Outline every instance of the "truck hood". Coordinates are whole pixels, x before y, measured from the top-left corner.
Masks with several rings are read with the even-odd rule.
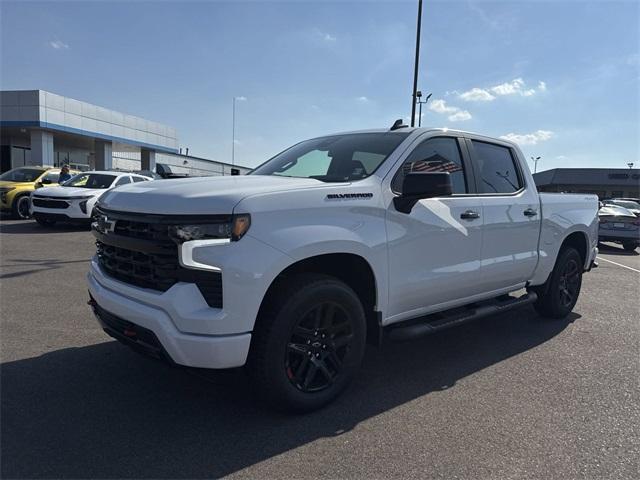
[[[152,181],[129,184],[107,192],[100,200],[100,205],[108,209],[140,213],[189,214],[231,214],[235,205],[243,199],[252,195],[302,189],[323,188],[336,185],[335,183],[329,184],[313,179],[270,176],[251,175],[249,176],[224,176]]]
[[[35,190],[33,196],[46,196],[62,198],[85,196],[88,197],[100,195],[106,191],[106,189],[93,189],[78,187],[66,187],[59,186],[55,187],[46,187]]]

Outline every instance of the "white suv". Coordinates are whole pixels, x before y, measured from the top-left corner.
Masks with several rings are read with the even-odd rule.
[[[93,208],[99,197],[109,190],[124,184],[153,180],[151,178],[126,172],[102,171],[90,171],[81,173],[73,177],[58,187],[48,187],[39,189],[31,194],[31,212],[36,221],[42,226],[50,226],[58,222],[89,223],[92,217]]]

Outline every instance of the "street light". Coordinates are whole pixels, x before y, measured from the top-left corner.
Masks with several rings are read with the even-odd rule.
[[[537,171],[537,165],[538,161],[542,158],[540,156],[536,157],[533,157],[532,155],[531,160],[533,161],[534,165],[534,173],[538,172]]]
[[[418,0],[418,15],[417,20],[416,41],[415,56],[414,71],[412,103],[411,118],[411,127],[415,127],[415,109],[417,101],[417,93],[418,73],[419,61],[420,39],[422,11],[422,0]]]
[[[634,165],[634,163],[632,162],[631,162],[627,163],[627,164],[630,170],[631,169],[632,169]]]
[[[422,104],[426,104],[429,100],[432,95],[431,93],[428,94],[424,101],[421,101],[422,93],[421,91],[417,91],[416,94],[417,100],[418,105],[419,103],[418,127],[421,127],[422,108]]]
[[[232,114],[232,166],[236,164],[234,163],[235,155],[235,116],[236,104],[236,100],[241,101],[246,101],[246,97],[242,96],[235,97],[234,95],[232,105],[233,103]]]

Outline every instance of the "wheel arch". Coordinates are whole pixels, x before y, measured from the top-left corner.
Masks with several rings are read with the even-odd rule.
[[[589,241],[588,237],[586,233],[582,231],[574,231],[565,238],[562,243],[559,249],[558,254],[566,247],[572,247],[577,250],[581,257],[584,268],[587,268],[586,261],[587,263],[589,252]]]
[[[273,280],[269,286],[263,298],[259,309],[258,318],[281,284],[296,274],[310,273],[323,274],[331,276],[343,282],[353,289],[362,303],[365,312],[367,324],[367,342],[378,345],[380,341],[380,314],[377,310],[379,299],[378,285],[374,271],[369,262],[363,257],[354,253],[327,253],[312,256],[298,260],[284,268]]]

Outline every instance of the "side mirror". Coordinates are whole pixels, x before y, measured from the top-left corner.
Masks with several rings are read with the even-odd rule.
[[[38,181],[36,182],[35,182],[34,186],[37,190],[37,188],[41,188],[43,185],[43,181]]]
[[[39,183],[48,185],[49,184],[53,183],[52,182],[50,179],[44,178],[46,179],[42,179]]]
[[[452,195],[452,184],[449,172],[410,172],[404,176],[402,187],[402,194],[394,198],[394,204],[396,209],[403,213],[410,213],[414,205],[421,199],[446,196]]]

